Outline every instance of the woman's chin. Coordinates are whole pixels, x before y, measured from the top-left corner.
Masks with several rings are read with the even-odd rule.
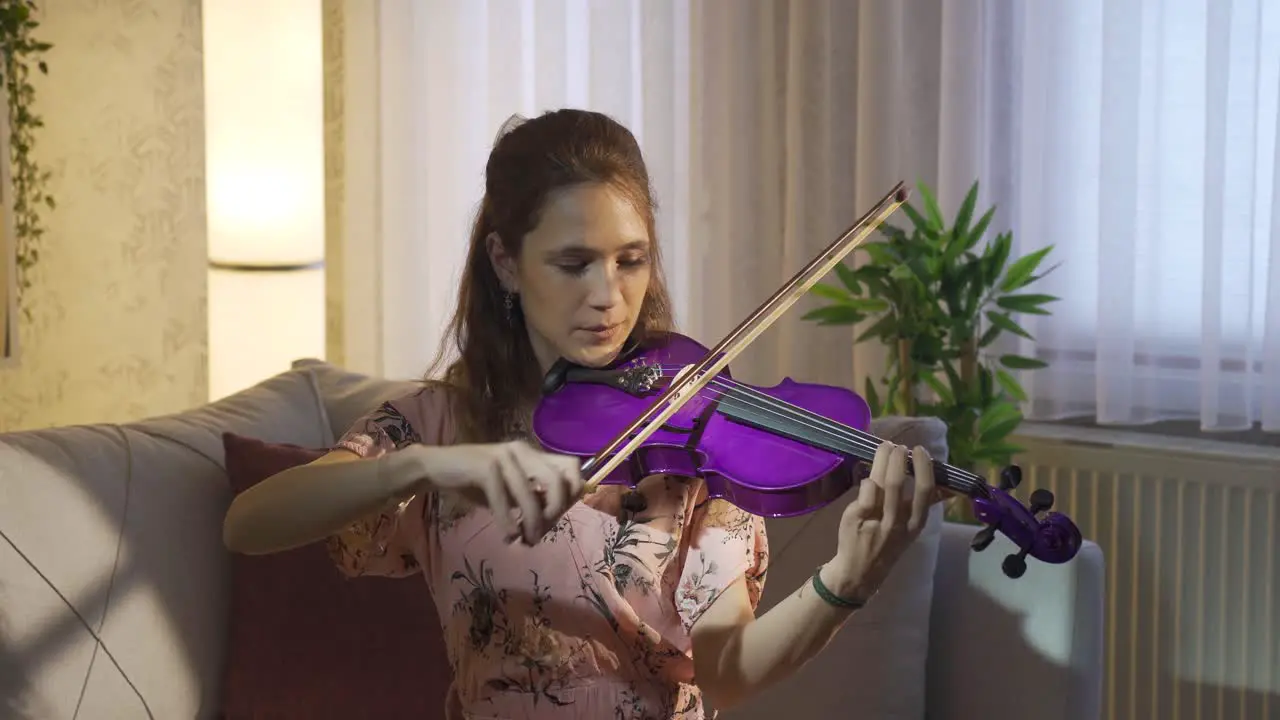
[[[597,368],[605,367],[615,361],[618,356],[621,347],[610,344],[609,346],[595,345],[579,345],[562,354],[569,361],[582,367]]]

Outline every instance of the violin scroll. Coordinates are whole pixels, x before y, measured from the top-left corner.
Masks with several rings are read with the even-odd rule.
[[[1042,488],[1034,490],[1026,507],[1010,493],[1021,483],[1021,470],[1016,466],[1011,466],[1002,471],[999,486],[987,486],[981,496],[972,498],[975,517],[985,525],[974,537],[970,547],[976,552],[981,552],[991,544],[997,532],[1009,538],[1020,550],[1016,553],[1008,554],[1002,564],[1002,570],[1007,577],[1014,579],[1020,578],[1026,572],[1028,556],[1049,564],[1062,564],[1075,557],[1083,542],[1081,531],[1067,516],[1051,510],[1055,500],[1051,491]]]

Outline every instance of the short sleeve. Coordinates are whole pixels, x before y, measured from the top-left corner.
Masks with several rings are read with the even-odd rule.
[[[422,508],[423,499],[420,495],[404,501],[396,501],[379,511],[357,521],[326,539],[326,550],[341,572],[350,577],[369,575],[392,577],[405,577],[419,573],[420,567],[415,551],[423,537]],[[335,449],[346,449],[364,458],[376,458],[422,440],[405,415],[388,401],[358,420],[335,444]]]
[[[676,607],[686,632],[691,631],[693,626],[719,595],[740,577],[744,577],[753,611],[757,607],[763,590],[769,555],[767,535],[763,518],[750,514],[723,500],[711,499],[703,502],[695,508],[687,528],[689,547],[676,592]]]

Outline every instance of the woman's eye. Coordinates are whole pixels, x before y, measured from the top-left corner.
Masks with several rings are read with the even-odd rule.
[[[619,261],[619,265],[626,268],[633,268],[642,266],[647,263],[647,256],[637,256],[635,257],[624,258]]]
[[[581,276],[588,270],[592,263],[583,261],[563,261],[556,263],[556,267],[563,272],[571,276]],[[620,267],[626,269],[632,269],[644,266],[648,261],[647,256],[636,256],[619,258],[615,263]]]

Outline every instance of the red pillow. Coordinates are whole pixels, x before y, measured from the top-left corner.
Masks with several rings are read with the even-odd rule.
[[[229,646],[223,696],[223,718],[386,718],[443,716],[450,675],[435,608],[423,578],[344,578],[332,563],[320,542],[268,556],[233,555]],[[226,467],[233,493],[239,493],[281,470],[315,460],[325,451],[271,443],[224,432]]]

